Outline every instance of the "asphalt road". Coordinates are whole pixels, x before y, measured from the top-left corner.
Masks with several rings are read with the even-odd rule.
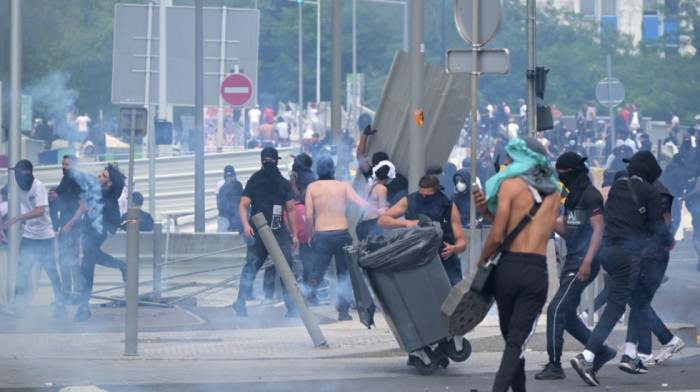
[[[327,359],[310,362],[302,360],[210,361],[193,360],[167,361],[145,365],[136,362],[119,362],[111,364],[79,363],[65,364],[66,368],[85,367],[101,374],[93,378],[77,378],[76,383],[63,385],[84,385],[89,381],[110,392],[137,392],[156,391],[189,392],[250,391],[289,392],[312,391],[325,392],[364,391],[401,392],[409,391],[424,392],[447,391],[490,391],[496,368],[500,360],[500,353],[476,353],[466,362],[453,364],[432,376],[420,376],[399,357],[383,358]],[[531,352],[527,354],[528,370],[527,388],[531,391],[574,391],[591,390],[622,391],[700,391],[700,349],[688,349],[666,363],[652,368],[647,375],[630,375],[618,370],[615,359],[599,373],[600,387],[592,389],[581,381],[572,369],[565,364],[566,380],[543,381],[533,380],[540,364],[547,360],[543,352]],[[37,363],[37,369],[22,369],[23,372],[37,371],[37,377],[51,377],[52,373],[61,371],[61,366],[52,365],[52,369],[40,370],[43,364]],[[60,386],[42,388],[4,389],[0,391],[60,391]],[[128,377],[134,381],[130,383],[118,382]]]

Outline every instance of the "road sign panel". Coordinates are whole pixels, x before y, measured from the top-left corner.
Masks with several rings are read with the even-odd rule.
[[[509,70],[509,53],[508,49],[482,49],[477,51],[477,72],[483,74],[506,74]],[[470,49],[451,49],[447,51],[447,69],[449,73],[472,73],[472,54],[474,51]]]
[[[118,125],[118,130],[121,135],[127,137],[131,136],[132,123],[134,126],[135,137],[141,137],[146,135],[147,131],[147,109],[140,107],[122,107],[120,109]]]
[[[617,78],[605,78],[599,82],[596,87],[596,98],[601,104],[607,107],[614,107],[620,104],[625,99],[625,90],[623,85]]]
[[[225,78],[221,84],[220,92],[223,99],[230,104],[237,107],[247,104],[253,96],[253,88],[251,80],[246,76],[244,74],[236,73]]]
[[[474,0],[454,0],[454,14],[455,24],[460,35],[466,42],[476,46],[484,46],[494,39],[500,27],[503,14],[503,0],[478,0],[478,37],[472,37],[473,29],[473,10]]]

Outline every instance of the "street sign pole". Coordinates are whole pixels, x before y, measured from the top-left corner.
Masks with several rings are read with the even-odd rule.
[[[470,172],[470,181],[472,188],[476,183],[477,144],[478,126],[477,122],[478,116],[478,84],[479,80],[478,59],[478,51],[479,47],[476,43],[478,42],[479,22],[479,1],[474,0],[472,7],[472,54],[471,91],[471,101],[472,105],[471,116]],[[477,236],[476,223],[476,208],[473,193],[470,196],[470,220],[469,235],[470,233],[469,274],[476,270],[478,259],[478,251],[480,242]]]
[[[608,103],[611,128],[611,149],[613,148],[616,142],[616,132],[615,125],[613,108],[612,91],[612,82],[607,84],[608,95],[610,99]],[[611,64],[611,56],[607,54],[606,58],[607,66],[607,73],[608,81],[612,81]]]
[[[503,14],[503,0],[454,0],[454,18],[459,35],[472,46],[470,50],[449,50],[447,54],[448,72],[469,72],[471,76],[471,114],[470,181],[473,187],[476,182],[477,147],[478,131],[478,86],[480,75],[484,73],[508,73],[509,54],[506,49],[484,50],[484,46],[494,39],[499,29]],[[471,193],[469,234],[470,240],[470,259],[466,273],[470,276],[475,269],[478,259],[478,251],[480,242],[476,228],[476,210],[473,195]],[[466,55],[470,55],[470,65]]]

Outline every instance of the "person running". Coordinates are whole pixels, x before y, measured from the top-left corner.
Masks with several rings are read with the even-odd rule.
[[[352,293],[344,247],[352,244],[352,238],[348,230],[348,224],[345,212],[348,200],[372,214],[378,214],[378,210],[356,193],[349,184],[334,180],[335,167],[332,158],[325,156],[318,159],[316,164],[318,180],[308,185],[305,196],[306,218],[306,224],[310,239],[309,244],[314,255],[314,264],[309,281],[310,290],[309,299],[313,302],[317,285],[322,281],[331,261],[331,257],[335,256],[335,260],[338,283],[338,301],[337,308],[339,313],[338,320],[343,321],[352,319],[348,312],[352,299]]]
[[[631,296],[631,301],[638,303],[638,307],[642,308],[641,312],[631,313],[625,343],[625,353],[636,353],[645,367],[654,367],[657,362],[663,362],[670,359],[672,355],[679,352],[685,347],[685,343],[678,337],[673,335],[650,305],[654,295],[663,281],[664,276],[670,257],[670,253],[656,236],[649,236],[648,245],[642,253],[641,269],[640,278]],[[671,206],[673,202],[673,197],[670,192],[658,179],[653,184],[660,194],[664,220],[669,230],[671,226]],[[657,336],[662,348],[656,359],[652,356],[651,337],[652,332]],[[647,325],[651,326],[640,331],[639,325]]]
[[[557,159],[555,166],[559,179],[569,191],[565,203],[564,215],[557,218],[554,230],[566,241],[566,258],[561,268],[559,288],[550,302],[547,311],[547,351],[550,359],[542,371],[535,375],[535,379],[540,380],[565,379],[565,374],[561,365],[561,358],[564,340],[564,331],[568,332],[578,341],[585,344],[590,336],[590,331],[577,315],[576,309],[580,302],[583,290],[594,280],[600,270],[600,262],[595,257],[600,245],[604,229],[603,210],[604,205],[602,196],[589,179],[589,172],[585,159],[575,152],[566,152]],[[604,345],[603,351],[597,357],[596,370],[615,357],[617,351]]]
[[[16,183],[19,188],[19,194],[21,210],[20,214],[10,218],[5,222],[3,229],[7,230],[16,223],[23,223],[24,227],[20,243],[15,291],[15,296],[10,306],[16,315],[21,315],[25,307],[29,304],[31,297],[29,282],[30,274],[34,263],[38,261],[41,268],[45,270],[51,282],[54,294],[55,306],[54,317],[61,317],[66,315],[66,311],[60,278],[56,266],[54,243],[54,233],[50,217],[48,194],[43,183],[33,176],[33,164],[28,160],[21,160],[14,166],[14,172]],[[5,240],[4,233],[0,235],[0,240]]]
[[[594,386],[599,385],[595,363],[597,353],[603,352],[604,342],[624,312],[627,304],[631,306],[630,318],[637,318],[636,313],[642,311],[637,301],[630,301],[631,295],[639,279],[642,251],[646,246],[650,235],[657,236],[664,247],[672,248],[675,242],[664,221],[660,195],[652,184],[660,175],[662,171],[653,155],[647,151],[643,151],[624,161],[629,163],[627,170],[629,176],[617,179],[610,189],[604,212],[605,227],[599,255],[603,268],[610,276],[608,301],[600,319],[590,336],[583,351],[571,360],[571,365],[585,383]],[[634,374],[643,374],[648,371],[635,352],[625,350],[619,366],[621,370]],[[649,328],[649,324],[641,323],[637,326],[642,334]]]
[[[546,158],[546,150],[537,140],[531,137],[511,140],[506,147],[507,156],[505,168],[486,182],[486,196],[477,188],[473,188],[476,206],[485,218],[492,222],[492,228],[485,242],[478,262],[480,266],[497,251],[506,236],[529,215],[531,220],[503,251],[493,272],[493,288],[498,310],[500,328],[505,342],[505,347],[499,368],[496,374],[492,390],[497,392],[510,390],[525,391],[526,380],[524,352],[529,339],[533,334],[542,308],[546,300],[548,288],[546,257],[546,247],[552,233],[560,208],[559,187],[550,164]],[[540,204],[533,217],[533,208]]]

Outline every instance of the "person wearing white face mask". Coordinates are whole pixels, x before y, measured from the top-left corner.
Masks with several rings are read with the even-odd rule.
[[[470,206],[471,198],[470,200],[471,187],[469,183],[471,176],[469,169],[465,167],[457,171],[453,176],[453,180],[455,189],[455,193],[452,195],[451,199],[459,211],[461,223],[462,227],[468,228],[470,224]],[[478,225],[482,218],[478,211],[476,219]],[[477,186],[481,189],[480,180],[476,177]]]

